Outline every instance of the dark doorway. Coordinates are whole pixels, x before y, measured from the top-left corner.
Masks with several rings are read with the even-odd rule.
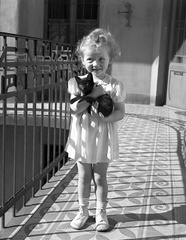
[[[169,66],[168,83],[167,90],[167,95],[166,104],[169,106],[179,108],[186,110],[186,0],[176,0],[178,1],[173,1],[172,12],[172,22],[171,27],[170,44],[169,57],[170,61]]]

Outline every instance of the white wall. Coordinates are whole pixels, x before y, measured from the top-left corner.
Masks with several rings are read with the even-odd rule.
[[[151,101],[155,102],[157,91],[157,85],[159,73],[159,58],[162,34],[162,12],[164,0],[128,0],[100,0],[100,27],[109,28],[115,37],[119,44],[121,49],[122,55],[113,65],[111,71],[112,75],[126,84],[127,98],[129,102],[148,103]],[[131,23],[130,29],[125,26],[126,22],[126,14],[118,13],[118,11],[126,11],[125,5],[128,1],[132,6]]]
[[[44,0],[0,0],[0,31],[9,33],[18,34],[29,36],[42,38],[43,37],[44,17]]]
[[[2,32],[15,33],[13,34],[17,33],[18,29],[17,30],[18,26],[17,24],[18,20],[18,10],[19,0],[0,0],[0,31]]]

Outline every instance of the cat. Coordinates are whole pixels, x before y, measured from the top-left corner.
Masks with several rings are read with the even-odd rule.
[[[85,79],[82,79],[77,76],[75,76],[76,81],[79,89],[81,93],[81,95],[79,95],[76,97],[70,100],[70,102],[72,105],[75,101],[80,100],[80,101],[87,100],[87,97],[85,100],[85,96],[91,93],[92,90],[94,86],[93,78],[91,73],[89,73]],[[93,100],[93,98],[90,97],[89,100],[91,103]]]
[[[114,107],[113,102],[110,96],[111,95],[105,94],[101,96],[96,99],[96,100],[98,103],[98,110],[97,108],[98,114],[101,113],[102,113],[104,117],[108,117],[112,112]]]
[[[98,115],[99,113],[103,114],[104,117],[108,117],[111,113],[113,110],[114,105],[110,95],[106,94],[102,95],[95,99],[86,95],[90,94],[94,86],[93,76],[90,72],[85,79],[82,79],[77,76],[75,78],[79,89],[81,93],[81,96],[78,96],[70,100],[71,105],[72,104],[76,101],[78,100],[82,101],[85,100],[91,104],[97,102],[98,102],[98,106],[97,111],[98,109]],[[91,114],[91,105],[90,105],[87,110],[89,114],[90,112]]]

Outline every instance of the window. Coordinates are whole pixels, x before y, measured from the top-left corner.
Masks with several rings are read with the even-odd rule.
[[[77,3],[77,19],[97,19],[97,13],[98,5],[98,1],[96,0],[85,0],[81,1],[83,0],[78,0]]]
[[[51,19],[69,19],[70,5],[70,1],[66,0],[51,0],[50,2],[49,0],[48,9],[48,18]]]
[[[93,29],[99,26],[98,21],[99,0],[48,0],[47,15],[47,38],[57,41],[61,41],[61,42],[74,44],[82,37]]]

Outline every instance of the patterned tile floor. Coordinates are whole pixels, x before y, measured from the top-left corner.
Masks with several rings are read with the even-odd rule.
[[[107,211],[110,225],[109,231],[104,233],[99,233],[95,231],[95,224],[93,216],[95,212],[95,199],[92,185],[92,190],[90,202],[90,210],[91,216],[83,229],[79,231],[74,230],[70,228],[70,221],[75,215],[78,209],[77,198],[77,169],[72,160],[63,168],[56,175],[27,205],[16,217],[15,219],[8,224],[7,228],[0,233],[0,239],[31,240],[106,240],[110,239],[114,240],[135,239],[139,240],[186,239],[186,171],[182,154],[182,146],[183,128],[186,123],[186,112],[181,110],[173,109],[165,107],[158,107],[142,105],[126,105],[126,116],[119,124],[120,159],[111,163],[108,172],[109,194],[109,202]]]

